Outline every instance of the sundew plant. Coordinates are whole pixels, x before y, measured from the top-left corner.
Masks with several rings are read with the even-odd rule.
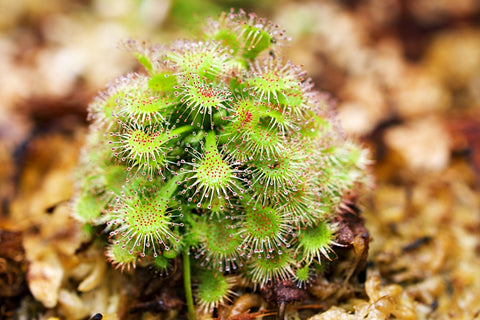
[[[239,282],[248,283],[254,291],[276,281],[291,280],[304,287],[323,262],[334,257],[336,230],[334,219],[347,194],[365,182],[366,151],[345,139],[324,94],[317,92],[300,67],[282,58],[281,49],[288,40],[283,30],[271,22],[241,11],[224,14],[215,20],[208,20],[198,40],[180,40],[170,45],[148,44],[129,40],[125,44],[143,66],[144,72],[127,74],[113,81],[89,106],[90,129],[78,168],[77,193],[74,203],[76,217],[88,224],[102,226],[108,235],[107,256],[112,265],[128,270],[141,261],[164,269],[178,256],[182,256],[187,303],[193,319],[192,276],[196,307],[206,312],[229,300]]]

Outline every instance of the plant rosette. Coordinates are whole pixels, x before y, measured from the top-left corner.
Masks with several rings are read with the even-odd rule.
[[[79,164],[74,205],[75,217],[87,224],[102,226],[109,237],[106,254],[110,263],[123,270],[133,269],[139,260],[147,261],[161,269],[166,267],[169,260],[183,253],[186,294],[189,316],[194,317],[194,302],[200,311],[209,312],[233,299],[235,287],[247,283],[255,291],[279,281],[294,281],[303,289],[316,274],[317,266],[335,257],[336,226],[333,222],[347,195],[368,183],[366,151],[344,137],[327,100],[317,92],[301,67],[282,59],[281,47],[288,42],[285,32],[266,20],[242,11],[223,14],[217,20],[209,19],[198,40],[181,40],[169,45],[149,45],[130,40],[125,45],[145,68],[143,73],[131,73],[112,82],[89,106],[90,132]]]

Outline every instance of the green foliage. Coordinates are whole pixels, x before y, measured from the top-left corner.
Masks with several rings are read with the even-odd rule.
[[[199,277],[200,281],[197,290],[196,294],[198,298],[198,304],[200,308],[206,311],[211,312],[215,306],[225,303],[233,293],[231,290],[235,282],[231,276],[227,276],[216,270],[211,271],[205,271],[201,273]]]
[[[178,41],[169,46],[151,45],[129,41],[125,44],[145,68],[145,74],[129,74],[116,80],[90,105],[91,130],[80,162],[75,207],[78,219],[93,225],[104,225],[110,236],[107,254],[110,261],[121,269],[134,267],[137,260],[144,259],[163,270],[182,251],[186,262],[192,257],[193,280],[198,281],[197,302],[206,311],[227,301],[233,286],[233,277],[242,276],[256,288],[275,281],[292,279],[304,286],[324,259],[332,259],[335,242],[335,226],[331,223],[347,193],[366,181],[366,152],[354,144],[345,140],[325,99],[317,92],[301,68],[281,59],[281,46],[288,40],[277,26],[252,14],[230,12],[208,22],[199,41]]]

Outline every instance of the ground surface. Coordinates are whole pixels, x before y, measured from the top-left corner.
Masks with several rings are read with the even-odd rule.
[[[361,198],[360,205],[371,240],[365,279],[353,286],[318,282],[308,289],[312,298],[287,308],[288,319],[480,319],[480,196],[480,4],[474,0],[443,1],[409,0],[326,1],[233,2],[226,4],[257,11],[284,26],[293,40],[285,52],[295,63],[303,64],[316,83],[316,88],[330,92],[337,102],[339,116],[347,133],[371,149],[376,186]],[[188,5],[188,1],[108,1],[16,1],[0,0],[0,302],[0,318],[47,318],[84,319],[101,310],[105,319],[138,316],[150,319],[177,319],[183,297],[169,294],[162,288],[179,283],[176,277],[152,283],[151,269],[123,275],[105,263],[103,249],[85,238],[80,225],[70,218],[69,200],[72,196],[74,168],[86,129],[86,105],[108,80],[136,67],[134,60],[116,46],[120,40],[129,37],[167,41],[185,33],[194,20],[191,15],[213,15],[225,8],[212,1],[198,7]],[[266,316],[276,312],[259,295],[243,294],[219,314],[232,318],[243,316]],[[146,303],[128,304],[131,297],[149,297]],[[361,242],[354,247],[361,253]]]

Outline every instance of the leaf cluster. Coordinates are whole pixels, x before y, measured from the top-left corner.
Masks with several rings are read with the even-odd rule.
[[[134,267],[138,260],[160,261],[162,266],[186,248],[196,260],[194,271],[201,283],[197,292],[200,305],[208,310],[225,301],[235,283],[232,277],[243,277],[255,287],[262,287],[272,281],[294,279],[301,285],[308,282],[316,265],[332,257],[336,228],[331,222],[343,200],[344,195],[365,181],[366,152],[355,144],[346,141],[332,115],[331,107],[299,67],[281,58],[281,48],[288,40],[284,32],[272,23],[250,14],[231,12],[208,21],[201,36],[196,41],[180,40],[169,46],[145,44],[131,40],[124,44],[145,68],[145,73],[131,73],[116,80],[88,107],[92,125],[79,165],[75,206],[76,216],[87,224],[104,225],[111,238],[107,254],[110,261],[122,269]]]

